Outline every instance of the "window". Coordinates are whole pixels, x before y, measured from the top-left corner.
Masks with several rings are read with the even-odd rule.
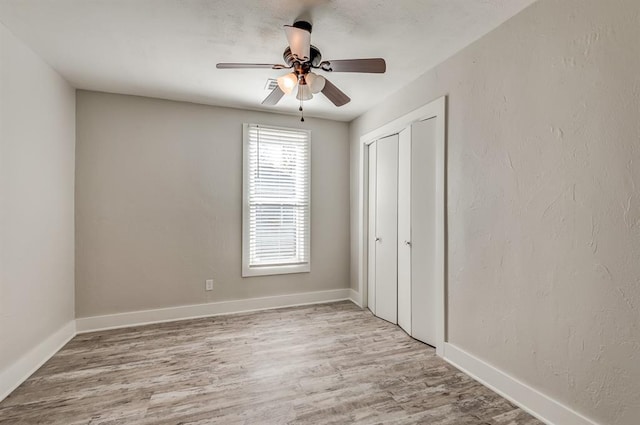
[[[250,276],[306,272],[310,272],[310,131],[282,128],[252,124],[244,124],[243,209],[243,276]]]

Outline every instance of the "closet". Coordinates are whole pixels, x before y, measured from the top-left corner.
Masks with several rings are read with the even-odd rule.
[[[435,172],[435,119],[416,122],[398,133],[377,140],[370,144],[368,150],[368,295],[367,299],[369,308],[376,316],[398,325],[413,337],[430,345],[435,345],[436,333],[435,228],[436,177]]]

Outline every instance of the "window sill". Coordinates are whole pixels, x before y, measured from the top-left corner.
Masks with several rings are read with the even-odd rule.
[[[310,272],[310,262],[305,264],[301,264],[281,266],[273,266],[251,267],[243,266],[242,277],[249,277],[271,275],[278,275],[298,273],[306,273]]]

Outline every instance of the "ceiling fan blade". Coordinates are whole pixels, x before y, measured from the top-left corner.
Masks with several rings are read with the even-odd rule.
[[[244,69],[242,68],[250,69],[248,68],[255,69],[288,69],[289,67],[285,65],[279,64],[270,64],[248,63],[218,63],[216,66],[217,69]]]
[[[323,90],[322,88],[322,93],[334,104],[339,107],[344,105],[352,100],[344,93],[334,85],[327,79],[325,79],[325,84]]]
[[[386,70],[386,63],[384,59],[380,58],[369,58],[365,59],[359,59],[337,60],[325,61],[320,64],[321,69],[332,72],[348,72],[371,73],[384,73]]]
[[[276,86],[268,96],[263,100],[261,104],[266,105],[272,106],[276,105],[283,96],[285,93],[278,87],[280,86]]]
[[[285,25],[284,28],[291,51],[292,55],[296,56],[299,61],[306,61],[310,59],[310,31],[290,25]]]

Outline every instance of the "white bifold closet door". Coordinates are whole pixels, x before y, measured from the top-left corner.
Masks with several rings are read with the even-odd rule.
[[[374,142],[369,145],[368,152],[368,223],[367,227],[368,243],[367,248],[368,252],[367,285],[367,304],[372,313],[376,315],[376,295],[375,278],[376,256],[376,247],[377,243],[375,239],[376,229],[376,187],[377,143]]]
[[[397,324],[413,337],[430,345],[435,345],[436,327],[435,234],[436,227],[435,214],[436,185],[435,160],[435,119],[415,123],[399,133],[376,141],[369,146],[368,199],[368,306],[376,316]]]
[[[375,315],[392,323],[397,323],[398,305],[398,291],[397,287],[398,277],[397,249],[398,233],[398,135],[393,135],[376,141],[376,159],[375,208]]]
[[[398,242],[397,248],[398,278],[398,325],[408,333],[412,335],[412,319],[411,298],[412,294],[411,281],[412,260],[411,239],[411,173],[412,143],[411,128],[409,127],[399,132],[398,161]]]
[[[436,282],[435,278],[436,218],[435,202],[436,196],[436,133],[435,118],[414,123],[411,127],[411,163],[410,212],[411,222],[410,226],[411,276],[411,329],[410,334],[415,338],[430,345],[435,346],[436,338]]]

